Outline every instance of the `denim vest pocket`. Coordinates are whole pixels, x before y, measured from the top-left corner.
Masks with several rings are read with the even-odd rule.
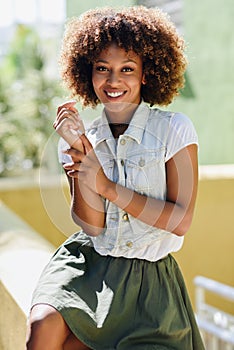
[[[161,148],[154,150],[145,149],[144,151],[137,152],[131,152],[126,160],[126,186],[131,189],[132,189],[139,193],[147,195],[152,195],[154,196],[159,195],[158,191],[159,189],[161,195],[162,186],[165,182],[165,164],[164,160],[165,152],[165,147],[161,147]]]

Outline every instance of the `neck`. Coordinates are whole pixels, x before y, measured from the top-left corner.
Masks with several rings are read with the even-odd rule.
[[[116,138],[116,139],[125,132],[128,127],[128,123],[109,123],[110,128],[114,138]]]
[[[105,105],[105,111],[107,118],[109,122],[110,123],[117,124],[115,123],[122,124],[129,124],[131,120],[133,115],[138,107],[138,105],[134,104],[125,104],[121,103],[121,104],[114,103],[112,104]]]

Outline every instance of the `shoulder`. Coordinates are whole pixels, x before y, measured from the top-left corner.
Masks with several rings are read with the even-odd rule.
[[[198,136],[195,128],[192,121],[189,117],[182,113],[172,113],[170,119],[167,138],[166,143],[166,150],[167,148],[166,157],[166,161],[172,157],[178,152],[184,148],[192,144],[196,144],[198,147]]]
[[[181,128],[182,129],[186,129],[184,128],[191,129],[195,130],[193,123],[190,118],[186,115],[180,112],[176,112],[178,113],[171,113],[170,122],[170,128],[174,128],[178,130]]]
[[[159,108],[150,108],[149,122],[157,122],[155,123],[162,122],[160,123],[168,124],[168,127],[170,127],[182,125],[192,126],[193,124],[189,117],[186,115],[180,112],[176,112],[158,109]]]
[[[153,128],[162,134],[165,134],[166,137],[169,137],[172,133],[179,135],[180,133],[189,132],[195,135],[196,131],[192,121],[191,120],[188,116],[180,112],[165,111],[155,108],[151,108],[148,123],[148,128]]]
[[[183,148],[191,144],[195,144],[198,145],[198,138],[197,133],[193,124],[189,117],[184,114],[180,112],[174,112],[161,110],[156,108],[152,108],[150,112],[147,128],[148,128],[149,132],[153,133],[161,142],[164,146],[166,151],[165,161],[169,160],[176,153]]]
[[[175,137],[179,138],[185,142],[186,143],[194,143],[198,144],[198,136],[195,128],[193,123],[189,117],[182,113],[173,113],[171,116],[168,134],[168,138],[175,138]]]

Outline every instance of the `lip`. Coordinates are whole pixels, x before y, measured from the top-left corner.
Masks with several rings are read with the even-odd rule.
[[[126,93],[126,91],[120,90],[122,91],[110,90],[104,90],[105,94],[106,95],[108,99],[114,100],[121,99]]]

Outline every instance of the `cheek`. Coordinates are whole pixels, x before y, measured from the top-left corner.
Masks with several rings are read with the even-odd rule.
[[[133,87],[138,90],[141,88],[142,82],[142,78],[140,77],[134,77],[136,78],[132,80],[131,83],[132,87]]]
[[[102,78],[95,75],[93,75],[92,80],[93,87],[95,91],[99,89],[101,87],[103,80]]]
[[[93,88],[96,94],[97,94],[98,90],[98,84],[99,86],[97,79],[93,78],[92,80]]]
[[[92,77],[92,83],[95,90],[96,83],[96,79],[94,75]]]

